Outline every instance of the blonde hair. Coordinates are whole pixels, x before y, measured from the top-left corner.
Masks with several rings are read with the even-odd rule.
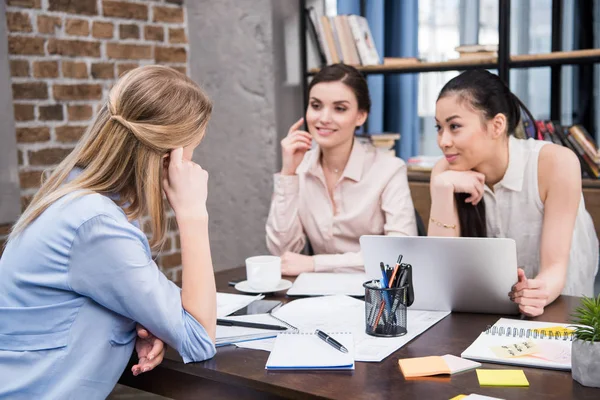
[[[135,220],[146,214],[150,216],[151,246],[155,250],[164,242],[166,226],[165,206],[162,191],[163,157],[175,148],[198,144],[203,138],[212,109],[211,101],[198,85],[185,75],[168,67],[152,65],[131,70],[119,80],[110,91],[107,103],[103,105],[95,119],[75,148],[56,168],[34,196],[30,204],[13,227],[9,240],[14,238],[56,201],[72,192],[112,194],[118,195],[117,204],[123,208],[129,220]],[[70,182],[64,182],[74,168],[81,168],[82,172]]]

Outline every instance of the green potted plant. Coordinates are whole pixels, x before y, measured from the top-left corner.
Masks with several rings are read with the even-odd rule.
[[[572,346],[572,378],[584,386],[595,387],[600,387],[600,295],[595,298],[584,297],[581,301],[580,305],[575,309],[573,316],[573,323],[579,325],[575,328],[574,335],[574,340]]]

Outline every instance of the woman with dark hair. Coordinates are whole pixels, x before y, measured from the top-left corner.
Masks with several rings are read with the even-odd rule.
[[[598,262],[598,241],[590,215],[586,211],[582,194],[580,165],[575,154],[569,149],[543,141],[517,139],[512,135],[520,122],[522,109],[533,120],[528,110],[497,76],[484,70],[466,71],[448,82],[440,92],[436,106],[436,120],[439,146],[445,157],[434,167],[431,178],[431,193],[432,201],[428,234],[432,236],[503,237],[516,239],[519,278],[508,295],[519,307],[522,313],[531,316],[541,315],[545,307],[561,294],[593,296],[593,284]]]
[[[359,237],[366,234],[417,235],[414,209],[408,185],[405,163],[400,159],[378,151],[372,146],[363,145],[354,139],[355,130],[366,121],[370,108],[370,100],[366,80],[355,68],[342,64],[335,64],[323,68],[312,80],[309,87],[309,103],[306,116],[295,123],[282,141],[282,170],[275,175],[274,192],[266,228],[267,246],[273,254],[282,256],[282,274],[297,275],[303,272],[362,271],[364,266],[360,251]],[[308,240],[315,254],[311,256],[300,254]],[[300,130],[305,120],[308,127],[308,132]],[[317,145],[310,151],[313,138]]]

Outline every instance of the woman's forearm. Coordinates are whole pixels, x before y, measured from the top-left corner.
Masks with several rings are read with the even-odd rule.
[[[178,221],[181,243],[182,263],[183,267],[182,278],[182,289],[181,294],[183,308],[197,320],[205,329],[214,342],[216,331],[216,286],[210,248],[208,228],[208,217],[204,218]]]
[[[562,292],[565,284],[566,278],[563,267],[557,265],[556,267],[545,268],[537,275],[535,279],[544,280],[548,294],[547,304],[552,303]]]
[[[428,236],[456,237],[460,237],[460,226],[455,203],[454,191],[452,186],[431,186],[431,196],[432,200],[430,212],[430,218],[428,226]]]

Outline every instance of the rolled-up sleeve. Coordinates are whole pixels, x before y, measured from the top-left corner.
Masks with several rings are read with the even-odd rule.
[[[69,271],[69,283],[74,291],[92,299],[101,305],[117,313],[141,324],[156,336],[178,351],[186,363],[205,360],[214,356],[216,351],[213,343],[203,326],[183,308],[179,288],[165,277],[152,259],[146,238],[141,231],[125,221],[117,221],[113,216],[99,215],[85,222],[79,227],[71,248]]]
[[[299,253],[304,247],[306,242],[306,237],[303,231],[303,227],[298,215],[299,189],[299,177],[296,175],[285,176],[280,174],[274,174],[274,191],[266,226],[266,240],[267,246],[270,252],[275,255],[280,255],[287,251]]]

